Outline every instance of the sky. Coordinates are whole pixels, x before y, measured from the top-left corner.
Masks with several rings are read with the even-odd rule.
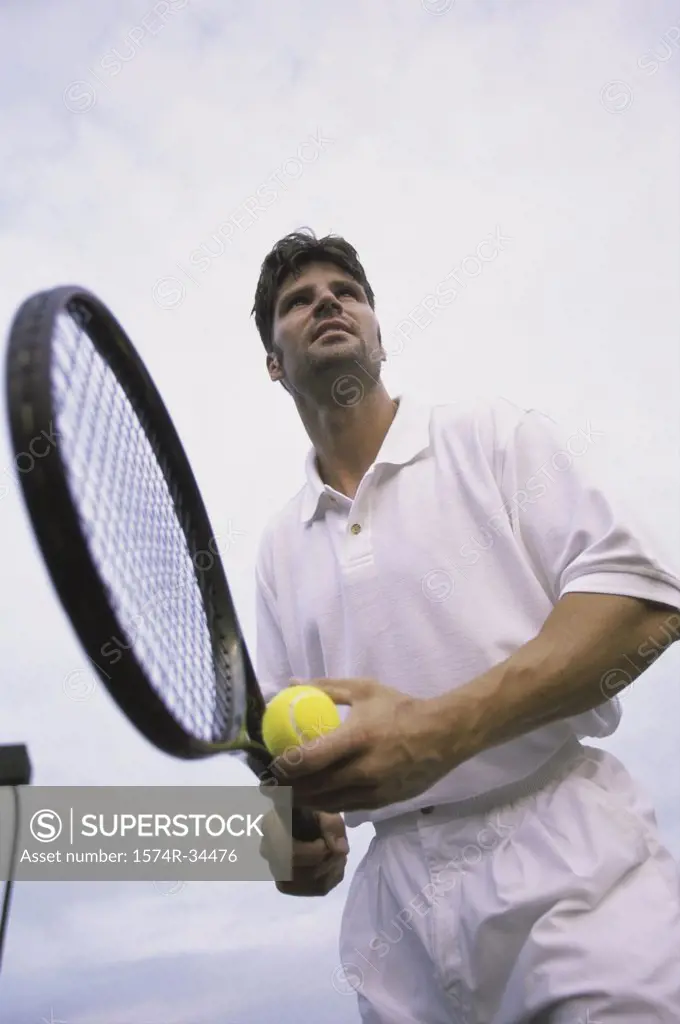
[[[270,383],[250,310],[261,260],[277,238],[301,226],[341,233],[356,245],[373,287],[388,358],[383,374],[389,391],[436,403],[496,395],[540,408],[574,431],[590,423],[599,435],[584,458],[680,565],[680,447],[680,194],[680,2],[609,0],[549,4],[533,0],[347,0],[340,4],[214,0],[123,0],[104,6],[82,0],[2,0],[0,82],[0,315],[6,332],[19,302],[41,288],[76,282],[99,294],[128,330],[171,411],[205,499],[248,643],[255,644],[253,561],[266,520],[300,487],[309,443],[287,393]],[[337,939],[347,886],[373,834],[365,825],[352,832],[349,868],[344,883],[324,900],[292,900],[265,883],[188,883],[169,892],[148,883],[17,883],[0,981],[0,1024],[286,1024],[303,1019],[345,1024],[358,1021],[354,995],[339,981]],[[188,765],[161,754],[136,734],[92,675],[51,587],[28,525],[12,461],[3,393],[0,403],[0,743],[27,742],[37,785],[246,785],[253,781],[244,766],[230,756]],[[602,744],[621,758],[655,805],[664,841],[680,857],[680,776],[676,758],[680,697],[680,645],[675,645],[625,695],[622,727]],[[452,278],[459,281],[455,300],[437,309],[427,297]],[[494,238],[496,255],[483,263],[475,256]]]

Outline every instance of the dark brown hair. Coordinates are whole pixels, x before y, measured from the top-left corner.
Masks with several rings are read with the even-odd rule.
[[[282,283],[289,275],[297,277],[305,265],[314,262],[333,263],[347,273],[363,287],[371,307],[375,309],[375,300],[373,292],[355,248],[340,235],[330,234],[318,239],[310,228],[304,228],[299,231],[288,234],[277,242],[265,258],[262,264],[255,294],[253,310],[257,329],[267,352],[272,352],[272,331],[276,299]]]

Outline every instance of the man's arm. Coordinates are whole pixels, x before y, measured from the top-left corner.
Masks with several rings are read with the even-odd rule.
[[[517,650],[511,657],[465,686],[429,702],[433,723],[439,720],[438,743],[445,746],[449,737],[454,737],[459,749],[450,751],[451,765],[456,765],[490,748],[512,740],[538,727],[560,719],[581,714],[602,704],[632,683],[665,650],[680,637],[680,615],[676,609],[634,598],[602,594],[573,592],[565,595],[556,605],[537,636]]]
[[[471,756],[555,721],[588,713],[630,685],[680,634],[680,580],[656,549],[656,542],[631,525],[631,511],[592,478],[584,458],[592,430],[571,435],[539,410],[512,411],[503,425],[503,466],[497,481],[518,543],[555,604],[537,635],[501,664],[442,699],[445,710],[448,698],[467,722]]]
[[[486,750],[512,740],[553,721],[579,715],[597,706],[634,681],[680,634],[680,614],[677,609],[636,598],[575,592],[565,595],[554,608],[538,635],[500,664],[464,686],[437,698],[413,698],[370,679],[310,680],[339,703],[351,705],[352,711],[344,724],[304,751],[282,776],[282,783],[292,785],[297,803],[337,811],[378,808],[419,795],[446,774]]]

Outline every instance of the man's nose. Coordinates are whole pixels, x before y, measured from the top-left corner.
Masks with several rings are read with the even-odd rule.
[[[329,312],[335,313],[342,308],[338,300],[334,294],[330,291],[323,294],[318,298],[315,309],[315,314],[318,315],[326,314]]]

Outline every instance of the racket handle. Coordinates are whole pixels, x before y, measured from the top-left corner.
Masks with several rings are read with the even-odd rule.
[[[292,811],[292,835],[295,840],[305,842],[311,842],[320,838],[322,834],[318,822],[316,815],[311,811],[306,809],[294,808]]]
[[[307,809],[292,808],[291,827],[292,835],[295,840],[306,842],[312,842],[320,838],[322,834],[318,824],[318,820],[314,812]],[[247,756],[247,762],[252,771],[263,781],[267,776],[267,766],[262,757],[256,756],[251,750]]]

